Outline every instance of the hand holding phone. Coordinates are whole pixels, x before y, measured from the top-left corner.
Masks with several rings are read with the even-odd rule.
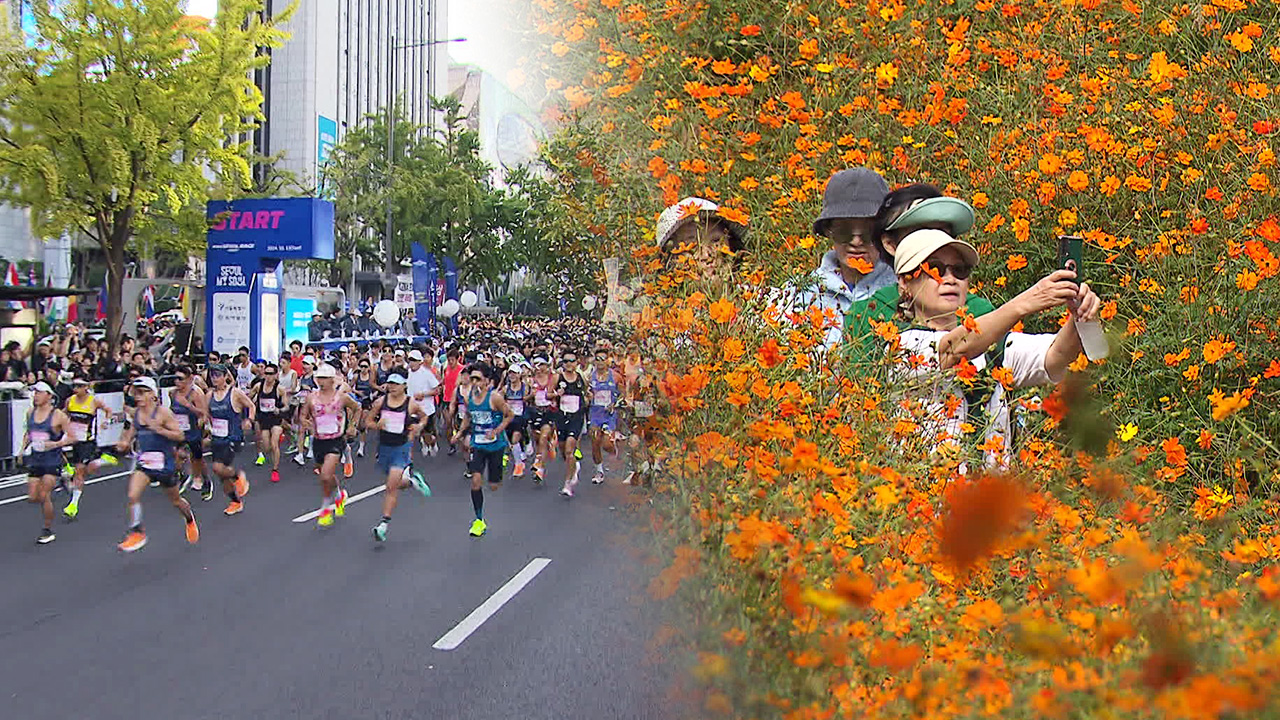
[[[1104,359],[1109,355],[1109,347],[1099,321],[1095,319],[1085,321],[1076,318],[1075,327],[1086,355],[1092,362]],[[1084,288],[1083,238],[1076,236],[1058,236],[1058,267],[1076,272],[1075,282]],[[1078,314],[1079,309],[1077,300],[1071,300],[1069,304],[1074,316]]]

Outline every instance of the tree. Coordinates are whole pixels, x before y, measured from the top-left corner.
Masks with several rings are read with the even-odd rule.
[[[252,71],[270,62],[265,49],[279,47],[287,37],[277,26],[292,14],[293,6],[274,18],[264,16],[262,0],[221,0],[219,22],[184,16],[176,0],[80,0],[74,3],[33,2],[35,43],[10,43],[0,54],[0,199],[30,209],[34,232],[43,238],[80,231],[102,246],[108,269],[108,335],[114,348],[122,331],[121,293],[126,251],[137,237],[167,248],[188,251],[202,247],[206,232],[205,203],[212,193],[232,198],[251,186],[248,133],[262,120],[262,97],[252,80]]]

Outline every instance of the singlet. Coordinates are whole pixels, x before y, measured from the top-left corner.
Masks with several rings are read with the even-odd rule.
[[[583,401],[585,393],[585,383],[583,377],[579,372],[576,380],[571,381],[561,378],[559,384],[560,393],[559,404],[560,412],[567,415],[578,415],[586,412]]]
[[[443,379],[444,391],[444,397],[452,397],[456,390],[459,384],[458,380],[464,367],[460,364],[452,368],[446,368]]]
[[[173,441],[165,437],[149,427],[144,427],[137,421],[139,410],[134,413],[134,426],[137,431],[138,466],[142,469],[155,472],[167,473],[174,471]],[[158,404],[153,410],[148,420],[154,422],[160,408]]]
[[[590,384],[592,396],[591,406],[593,411],[610,411],[618,396],[618,385],[611,369],[602,379],[593,373]]]
[[[182,396],[176,390],[170,394],[170,408],[185,436],[189,440],[199,440],[202,434],[199,424],[199,414],[183,402],[190,402],[189,396]]]
[[[360,374],[359,373],[353,381],[352,386],[358,400],[371,400],[374,395],[374,390],[373,383]]]
[[[295,404],[301,405],[311,393],[317,390],[318,386],[313,376],[301,376],[298,383],[298,389],[296,393],[293,397]]]
[[[209,398],[210,431],[214,443],[225,443],[238,442],[242,440],[240,416],[235,410],[232,403],[233,389],[228,388],[223,398],[218,399],[216,390],[211,391]]]
[[[386,427],[379,431],[379,442],[381,446],[392,447],[400,447],[408,442],[408,427],[410,423],[410,418],[408,412],[410,405],[410,400],[407,396],[399,407],[392,407],[388,406],[389,398],[384,398],[384,404],[380,413],[380,419],[386,421]]]
[[[494,432],[501,423],[502,415],[491,408],[492,389],[485,393],[484,399],[478,403],[473,402],[474,393],[470,393],[466,399],[466,405],[470,419],[471,439],[471,447],[491,452],[504,449],[507,445],[506,435]],[[490,443],[482,442],[487,435],[495,434],[494,442]]]
[[[237,386],[243,390],[247,390],[254,379],[254,366],[250,364],[244,367],[235,366],[237,382]]]
[[[317,439],[326,440],[334,439],[343,435],[346,417],[342,401],[343,396],[335,391],[334,399],[327,403],[321,403],[319,392],[315,395],[312,401],[316,434]]]
[[[522,382],[519,388],[514,388],[508,385],[504,396],[514,415],[518,417],[523,416],[525,412],[525,398],[528,393],[528,389],[526,384]]]
[[[534,395],[535,405],[539,411],[544,411],[549,410],[552,404],[547,395],[549,384],[549,379],[546,383],[541,383],[535,378],[533,382]]]
[[[86,442],[95,440],[96,434],[96,421],[97,413],[94,408],[95,396],[91,391],[83,402],[74,394],[66,400],[66,411],[70,421],[71,434],[77,442]]]
[[[281,389],[287,392],[294,392],[298,376],[292,372],[291,367],[288,372],[283,368],[278,369],[278,382]]]
[[[55,409],[50,405],[48,414],[43,421],[35,421],[36,410],[32,409],[28,416],[27,423],[30,445],[32,451],[28,463],[31,467],[46,468],[63,466],[62,449],[44,450],[48,443],[61,440],[62,432],[55,432],[52,423]]]
[[[259,413],[274,415],[281,412],[283,404],[280,392],[280,386],[278,382],[269,394],[265,390],[266,383],[264,382],[259,387],[257,399],[257,408]]]

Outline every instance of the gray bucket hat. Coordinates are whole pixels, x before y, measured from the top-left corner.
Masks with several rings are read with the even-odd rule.
[[[814,222],[813,229],[815,234],[825,236],[829,225],[832,220],[843,218],[872,218],[876,216],[889,189],[886,182],[880,174],[868,168],[860,167],[839,171],[829,179],[825,189],[823,208],[819,218]]]

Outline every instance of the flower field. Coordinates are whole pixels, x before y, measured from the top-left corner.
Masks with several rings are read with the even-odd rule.
[[[740,0],[534,0],[526,21],[544,49],[519,72],[553,97],[561,130],[545,150],[564,204],[605,254],[627,256],[647,295],[636,321],[666,398],[653,525],[666,557],[650,593],[675,604],[686,622],[667,639],[688,654],[698,713],[711,717],[1255,718],[1280,716],[1278,473],[1280,369],[1280,212],[1274,144],[1280,130],[1280,4],[1267,0],[1181,4],[1110,0],[744,2]],[[961,473],[964,455],[930,454],[915,442],[921,426],[901,411],[884,367],[854,365],[820,354],[822,314],[784,314],[770,307],[768,289],[796,282],[814,268],[828,241],[811,233],[828,176],[854,165],[875,168],[893,185],[928,181],[977,208],[979,221],[969,238],[983,254],[972,291],[1000,305],[1053,268],[1060,233],[1085,237],[1085,277],[1103,299],[1112,356],[1094,364],[1082,356],[1057,391],[1019,394],[1017,460],[1008,474]],[[688,257],[661,258],[652,234],[658,212],[689,194],[713,199],[728,220],[749,224],[748,255],[730,278],[705,276]],[[1066,313],[1048,312],[1027,320],[1028,331],[1054,331]]]

